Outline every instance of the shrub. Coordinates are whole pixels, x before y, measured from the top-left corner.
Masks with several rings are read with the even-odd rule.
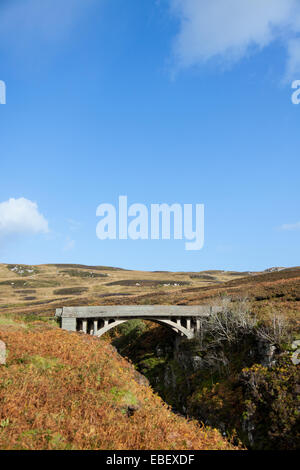
[[[214,312],[208,317],[202,321],[202,326],[201,330],[202,332],[200,338],[204,338],[213,345],[225,342],[231,344],[239,342],[241,338],[247,335],[252,334],[258,322],[257,318],[251,314],[247,301],[244,301],[236,303],[232,303],[230,299],[226,298],[222,302],[221,308],[222,310],[218,312]]]
[[[115,337],[113,343],[115,347],[123,353],[124,348],[128,347],[138,339],[142,333],[144,333],[147,328],[147,324],[142,320],[135,319],[137,320],[130,320],[122,324],[118,327],[114,329],[111,334]]]
[[[284,450],[295,450],[300,447],[300,397],[299,393],[300,383],[300,369],[296,366],[292,365],[289,358],[285,358],[280,360],[277,366],[271,369],[256,365],[249,369],[244,369],[241,374],[240,379],[243,389],[245,408],[243,419],[243,428],[249,443],[253,449]]]

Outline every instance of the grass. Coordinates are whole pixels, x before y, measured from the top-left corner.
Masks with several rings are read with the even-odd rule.
[[[0,327],[4,325],[7,326],[25,326],[24,322],[20,321],[20,320],[18,321],[15,319],[9,316],[0,316]]]
[[[9,326],[15,327],[32,328],[41,323],[50,325],[53,327],[58,327],[58,321],[55,317],[39,316],[32,314],[20,315],[8,313],[4,314],[2,313],[0,316],[0,327],[11,327]]]

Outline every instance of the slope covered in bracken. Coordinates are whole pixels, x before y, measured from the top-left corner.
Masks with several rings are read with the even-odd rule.
[[[78,333],[70,333],[38,321],[28,325],[8,324],[4,321],[0,326],[0,339],[6,343],[8,350],[7,364],[0,366],[0,449],[193,449],[230,449],[234,448],[216,430],[202,427],[195,422],[174,414],[152,390],[144,377],[139,374],[130,363],[120,356],[112,346],[105,341]]]

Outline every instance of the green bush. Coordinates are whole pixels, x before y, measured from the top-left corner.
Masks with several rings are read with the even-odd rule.
[[[250,368],[242,371],[240,378],[243,390],[245,409],[243,416],[243,426],[244,430],[248,430],[248,441],[252,448],[257,449],[280,450],[295,450],[300,447],[300,397],[299,393],[300,383],[300,371],[298,367],[291,364],[290,358],[282,358],[276,366],[270,369],[257,364]]]
[[[126,322],[114,329],[112,333],[115,337],[113,341],[113,345],[122,353],[124,349],[128,347],[137,340],[142,333],[144,333],[147,328],[146,323],[142,320],[130,320]]]

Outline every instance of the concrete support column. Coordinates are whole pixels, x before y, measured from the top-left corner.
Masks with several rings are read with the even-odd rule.
[[[84,333],[87,333],[87,320],[82,320],[82,329]]]
[[[108,320],[104,320],[104,327],[108,326],[109,322]]]
[[[72,317],[62,317],[61,324],[62,329],[64,329],[70,331],[76,331],[76,318]]]
[[[177,325],[181,326],[181,319],[179,318],[178,317],[176,321]],[[183,336],[183,333],[180,333],[180,336]]]
[[[191,328],[191,320],[188,318],[186,321],[186,327],[189,331]]]
[[[98,328],[98,320],[94,320],[94,330],[93,328],[94,335],[96,335]]]

